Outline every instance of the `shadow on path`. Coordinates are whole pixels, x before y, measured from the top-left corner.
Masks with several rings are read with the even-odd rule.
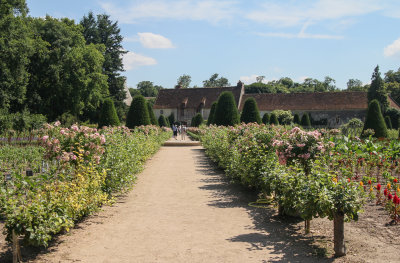
[[[249,203],[257,200],[257,193],[236,183],[231,183],[222,170],[217,167],[205,154],[204,149],[193,149],[195,158],[196,170],[207,177],[201,180],[204,184],[199,188],[209,192],[213,199],[208,205],[220,208],[232,208],[237,207],[244,208],[253,220],[253,225],[248,227],[254,230],[254,233],[238,235],[227,239],[232,242],[245,242],[249,244],[248,250],[266,250],[272,255],[276,255],[276,258],[269,259],[265,262],[332,262],[335,258],[327,258],[325,249],[313,245],[315,239],[322,239],[325,237],[317,236],[306,236],[298,233],[302,231],[301,219],[288,217],[279,217],[275,208],[257,208],[249,206]]]

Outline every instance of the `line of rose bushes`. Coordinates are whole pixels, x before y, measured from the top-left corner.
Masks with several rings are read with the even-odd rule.
[[[42,131],[42,151],[44,160],[51,165],[46,165],[46,169],[31,177],[24,176],[19,169],[12,171],[13,179],[0,187],[0,211],[5,223],[7,238],[10,242],[13,231],[18,235],[23,237],[27,244],[37,246],[47,246],[53,235],[70,229],[81,218],[98,210],[100,206],[110,201],[114,196],[131,188],[137,173],[142,169],[145,161],[158,150],[162,143],[170,137],[170,131],[153,126],[139,127],[134,130],[130,130],[125,127],[107,128],[99,130],[82,126],[75,125],[68,129],[60,127],[58,122],[53,125],[47,125]]]
[[[362,209],[365,199],[365,190],[358,182],[339,175],[336,171],[331,169],[336,144],[331,133],[315,131],[310,132],[304,131],[296,127],[287,129],[281,126],[269,126],[254,124],[242,124],[234,127],[210,126],[199,129],[200,138],[208,156],[224,169],[227,175],[234,180],[240,182],[246,186],[257,189],[266,196],[273,196],[279,207],[282,214],[297,214],[306,220],[306,231],[309,230],[309,221],[315,217],[327,217],[334,221],[335,245],[335,254],[339,256],[345,254],[343,224],[344,220],[358,220],[358,214]]]

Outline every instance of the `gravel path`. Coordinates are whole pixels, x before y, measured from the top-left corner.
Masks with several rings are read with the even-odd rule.
[[[221,172],[215,169],[205,156],[203,148],[199,146],[191,147],[164,147],[146,164],[146,168],[138,177],[137,184],[131,192],[122,198],[113,207],[106,207],[96,215],[88,218],[69,233],[61,236],[49,249],[33,258],[30,262],[242,262],[322,262],[310,256],[308,240],[294,233],[299,229],[291,229],[292,224],[283,224],[274,216],[275,210],[253,208],[247,205],[257,197],[252,193],[226,181]]]

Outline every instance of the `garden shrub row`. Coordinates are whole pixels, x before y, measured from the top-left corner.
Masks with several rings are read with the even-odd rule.
[[[37,246],[47,246],[53,235],[70,229],[81,218],[98,210],[100,206],[111,200],[113,196],[125,191],[131,187],[136,175],[143,167],[144,162],[160,147],[163,142],[170,137],[170,132],[154,126],[146,126],[138,127],[134,130],[130,130],[125,127],[109,128],[99,130],[83,126],[74,125],[69,129],[60,127],[58,122],[54,125],[48,125],[43,129],[41,138],[42,146],[27,150],[25,155],[14,155],[14,159],[7,158],[7,150],[1,151],[0,158],[2,163],[7,163],[6,169],[1,171],[3,175],[9,173],[12,179],[0,187],[0,211],[5,224],[7,238],[10,242],[13,231],[24,238],[26,244]],[[29,177],[25,175],[24,170],[28,167],[33,170],[34,175]],[[36,156],[26,159],[28,153]],[[8,147],[10,153],[14,148]]]
[[[206,150],[207,155],[221,167],[232,180],[239,181],[244,185],[256,189],[268,197],[272,196],[278,205],[281,214],[297,214],[306,220],[306,232],[309,231],[310,220],[315,217],[327,217],[335,222],[334,236],[335,242],[335,254],[339,256],[345,254],[343,234],[343,221],[348,220],[357,220],[367,196],[376,200],[387,208],[393,220],[400,221],[399,214],[400,207],[395,202],[399,202],[400,190],[398,170],[400,142],[396,140],[376,140],[371,137],[363,141],[356,137],[352,138],[340,135],[340,130],[304,131],[297,127],[292,128],[288,127],[251,124],[244,124],[233,127],[211,126],[202,128],[199,132],[202,143]],[[385,185],[387,189],[385,197],[383,192]],[[389,192],[392,197],[388,200]]]

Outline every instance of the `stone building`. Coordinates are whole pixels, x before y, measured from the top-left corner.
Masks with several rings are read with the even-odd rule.
[[[244,94],[244,86],[242,82],[238,82],[237,86],[216,88],[187,88],[183,89],[178,86],[174,89],[163,89],[159,91],[156,101],[153,107],[154,112],[157,119],[161,114],[167,117],[173,112],[176,121],[190,124],[192,117],[198,113],[201,113],[204,119],[208,119],[212,103],[217,100],[220,94],[225,91],[229,91],[233,93],[237,105],[241,105],[241,99]]]
[[[217,101],[220,94],[224,91],[231,91],[235,98],[239,111],[242,111],[245,100],[250,97],[254,97],[259,108],[261,117],[266,113],[270,113],[274,110],[290,110],[293,114],[297,113],[301,116],[305,113],[309,113],[310,117],[315,125],[313,126],[336,128],[354,118],[358,118],[364,121],[368,106],[367,92],[330,92],[274,94],[270,93],[258,94],[244,94],[244,85],[240,81],[237,86],[232,87],[214,88],[210,88],[180,89],[182,88],[160,90],[154,106],[155,115],[158,117],[162,114],[167,117],[172,113],[174,113],[176,121],[185,122],[190,125],[191,118],[197,113],[201,113],[204,119],[208,119],[212,102]],[[390,107],[400,109],[395,101],[389,97]]]

